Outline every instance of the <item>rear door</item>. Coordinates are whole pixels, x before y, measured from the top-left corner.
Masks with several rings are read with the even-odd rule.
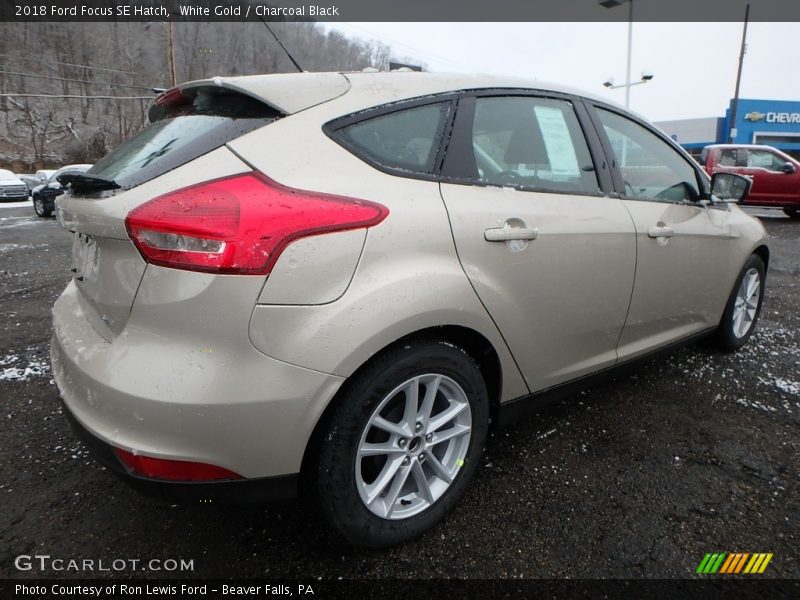
[[[594,105],[591,109],[607,152],[611,158],[615,185],[635,223],[637,244],[636,279],[627,319],[618,350],[620,360],[627,359],[717,325],[730,290],[731,280],[728,268],[735,234],[731,229],[729,221],[730,211],[727,205],[712,206],[699,201],[707,184],[696,164],[653,128],[611,108]]]
[[[581,103],[567,96],[522,94],[517,91],[470,95],[460,99],[453,131],[442,169],[441,194],[447,209],[458,254],[468,278],[507,342],[531,390],[541,390],[616,363],[616,347],[624,322],[633,285],[635,265],[635,235],[632,221],[621,201],[604,193],[604,187],[611,186],[607,166],[597,149],[596,136]]]

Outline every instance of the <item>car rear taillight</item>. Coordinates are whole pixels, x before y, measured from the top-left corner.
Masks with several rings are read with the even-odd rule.
[[[285,187],[258,173],[248,173],[202,183],[160,196],[134,209],[125,220],[128,233],[145,260],[153,264],[187,270],[231,274],[268,274],[284,248],[299,238],[338,231],[369,227],[380,223],[388,214],[388,208],[372,202]]]
[[[118,448],[114,448],[116,455],[127,469],[134,474],[149,478],[173,481],[185,481],[189,482],[243,479],[240,475],[225,468],[204,463],[155,458],[140,455]]]
[[[174,107],[189,103],[191,100],[186,96],[183,93],[179,88],[175,87],[165,91],[160,94],[155,98],[154,103],[157,106],[170,107]]]

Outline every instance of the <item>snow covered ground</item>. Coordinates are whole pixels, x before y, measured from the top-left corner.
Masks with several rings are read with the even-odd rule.
[[[32,203],[31,199],[26,201],[18,202],[0,202],[0,209],[14,208],[18,208],[31,207],[32,209]]]

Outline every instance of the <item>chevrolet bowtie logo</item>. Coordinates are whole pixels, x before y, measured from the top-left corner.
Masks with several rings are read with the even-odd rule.
[[[766,114],[755,111],[748,113],[744,116],[745,120],[753,122],[759,121],[763,120],[766,116]]]

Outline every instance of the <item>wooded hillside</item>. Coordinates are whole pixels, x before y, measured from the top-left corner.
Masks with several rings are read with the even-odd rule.
[[[168,23],[0,23],[0,95],[0,127],[0,166],[24,172],[71,162],[93,162],[144,125],[153,87],[165,88],[171,85]],[[207,77],[297,71],[263,23],[174,23],[172,31],[176,77],[178,82]],[[305,71],[359,70],[368,66],[386,70],[391,53],[385,44],[357,41],[313,23],[270,23],[271,28]],[[68,98],[27,97],[23,94],[73,96]],[[91,98],[123,95],[126,99]]]

